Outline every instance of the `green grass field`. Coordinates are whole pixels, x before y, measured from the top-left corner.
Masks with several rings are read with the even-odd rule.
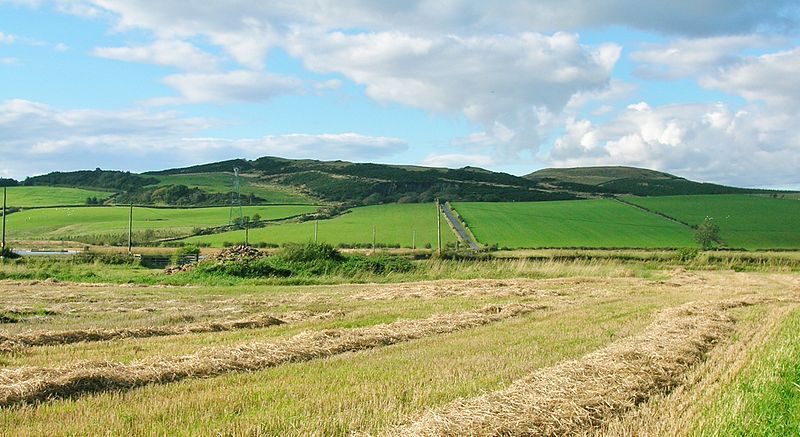
[[[55,206],[62,206],[85,205],[87,198],[96,197],[100,200],[105,199],[114,193],[106,191],[97,191],[74,188],[33,186],[7,187],[7,207],[25,208]],[[2,193],[0,189],[0,202],[2,202]]]
[[[255,178],[244,175],[240,175],[241,192],[243,196],[253,194],[271,203],[302,204],[313,203],[314,200],[292,188],[260,182]],[[161,175],[153,176],[160,180],[162,184],[184,185],[191,188],[198,188],[211,193],[227,193],[232,191],[233,175],[224,173],[197,173],[195,174]]]
[[[565,247],[627,247],[638,248],[683,247],[695,246],[691,230],[684,226],[612,200],[582,200],[576,201],[526,202],[505,202],[497,203],[475,202],[457,202],[452,205],[462,216],[480,243],[512,248]]]
[[[717,435],[756,435],[761,436],[800,435],[800,366],[798,362],[800,355],[800,310],[795,309],[783,322],[772,338],[759,348],[751,351],[747,365],[741,373],[729,384],[714,397],[714,401],[695,425],[694,435],[701,435],[705,429],[718,429]]]
[[[800,200],[741,195],[708,195],[706,196],[677,196],[642,198],[626,198],[630,202],[694,225],[701,223],[706,216],[713,218],[720,228],[720,236],[729,247],[753,249],[782,248],[800,248]]]
[[[127,233],[129,208],[125,207],[74,207],[27,210],[8,215],[8,237],[13,240],[41,240],[74,239],[81,236]],[[229,223],[229,207],[196,208],[192,209],[164,209],[135,207],[134,212],[134,232],[148,229],[159,230],[167,230],[176,234],[189,234],[193,228],[223,226]],[[307,205],[276,205],[244,207],[244,214],[248,216],[259,214],[262,220],[278,219],[313,212],[318,207]]]
[[[388,204],[355,208],[349,212],[329,220],[320,220],[318,227],[318,241],[333,244],[367,244],[372,242],[372,229],[376,226],[376,242],[387,245],[398,244],[404,247],[412,247],[412,234],[416,230],[416,247],[421,248],[428,244],[436,248],[436,212],[434,204]],[[315,222],[310,222],[282,224],[250,230],[250,244],[264,242],[277,244],[306,242],[313,239]],[[217,234],[190,238],[186,242],[204,242],[216,247],[222,246],[224,242],[237,243],[245,240],[244,230]],[[442,238],[444,243],[455,242],[456,237],[442,218]]]

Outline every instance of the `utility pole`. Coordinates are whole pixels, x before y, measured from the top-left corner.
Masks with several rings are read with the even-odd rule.
[[[130,205],[129,214],[128,239],[128,254],[132,256],[132,234],[133,212],[133,204],[131,201]]]
[[[245,231],[245,246],[247,246],[249,247],[249,216],[248,219],[244,221]]]
[[[0,257],[4,256],[6,248],[6,211],[7,191],[7,187],[3,187],[3,195],[2,218],[2,248],[0,251]]]
[[[435,201],[436,205],[437,219],[437,251],[440,256],[442,251],[441,245],[442,247],[441,228],[441,214],[439,201],[438,197]]]
[[[374,224],[373,228],[372,237],[372,251],[374,254],[376,247],[376,227]]]
[[[318,228],[319,220],[315,220],[314,229],[314,242],[317,243],[318,241]]]
[[[412,230],[412,250],[416,250],[416,230]]]
[[[235,211],[238,207],[238,212],[239,222],[241,226],[243,215],[243,211],[241,199],[241,186],[239,178],[239,168],[235,166],[234,170],[233,185],[233,191],[229,194],[231,195],[229,215],[229,225],[234,225],[234,217]]]

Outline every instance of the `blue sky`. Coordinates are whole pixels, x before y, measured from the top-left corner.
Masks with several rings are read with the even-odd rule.
[[[413,1],[403,2],[354,0],[249,2],[237,0],[191,4],[182,1],[120,0],[0,0],[0,177],[22,178],[55,170],[103,168],[142,171],[244,157],[275,156],[460,167],[469,164],[520,175],[549,166],[628,165],[652,168],[699,180],[746,186],[800,188],[800,136],[795,128],[800,111],[798,5],[781,1],[535,1]]]

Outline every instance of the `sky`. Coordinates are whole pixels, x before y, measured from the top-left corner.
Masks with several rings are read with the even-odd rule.
[[[670,172],[690,179],[749,187],[800,189],[800,6],[796,0],[605,0],[474,1],[460,0],[278,0],[261,2],[241,0],[190,2],[179,0],[0,0],[0,177],[22,178],[54,171],[102,168],[141,172],[229,159],[268,156],[456,167],[469,165],[521,175],[546,167],[628,165]]]

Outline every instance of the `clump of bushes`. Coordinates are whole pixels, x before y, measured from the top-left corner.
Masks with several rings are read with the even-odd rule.
[[[93,264],[120,265],[135,265],[139,262],[136,258],[130,255],[121,253],[98,253],[86,251],[74,255],[69,258],[70,261],[75,264]]]
[[[678,248],[677,255],[679,261],[686,263],[695,260],[699,254],[699,249],[695,248],[688,247]]]

